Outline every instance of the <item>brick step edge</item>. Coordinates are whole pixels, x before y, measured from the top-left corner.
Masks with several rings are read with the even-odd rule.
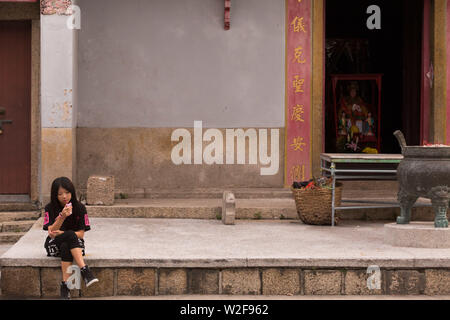
[[[36,210],[37,211],[26,211],[0,212],[0,223],[16,221],[32,220],[36,220],[41,216],[41,212]]]
[[[128,267],[90,268],[100,282],[86,289],[82,280],[80,289],[73,292],[73,297],[144,296],[195,294],[244,295],[384,295],[450,295],[450,270],[446,268],[417,268],[413,269],[381,268],[378,273],[369,274],[365,268],[313,268],[277,267],[267,268],[254,267],[240,268],[132,268]],[[61,272],[60,267],[2,267],[2,294],[6,297],[58,297]],[[373,287],[367,286],[370,279]]]
[[[14,243],[18,241],[22,236],[26,234],[26,232],[1,232],[0,235],[0,243]]]
[[[27,232],[33,225],[36,221],[37,220],[26,220],[22,221],[12,221],[0,223],[0,232]]]

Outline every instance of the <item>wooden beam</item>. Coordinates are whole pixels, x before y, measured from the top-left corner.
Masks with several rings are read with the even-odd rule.
[[[434,0],[432,10],[432,50],[431,55],[434,68],[434,81],[432,90],[431,119],[431,134],[430,138],[431,142],[441,144],[446,142],[446,123],[447,83],[446,72],[447,68],[446,49],[446,26],[447,0]]]
[[[321,175],[321,170],[320,157],[321,153],[325,151],[325,115],[324,111],[325,87],[325,6],[325,0],[313,0],[312,3],[313,8],[312,31],[312,55],[313,59],[312,64],[312,96],[311,113],[312,117],[311,122],[311,133],[312,137],[311,139],[312,153],[311,151],[312,174],[317,177]]]

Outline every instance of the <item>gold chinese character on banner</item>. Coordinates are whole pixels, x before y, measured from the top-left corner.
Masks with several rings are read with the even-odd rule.
[[[294,151],[304,151],[303,148],[307,144],[303,141],[305,140],[301,137],[296,137],[295,139],[294,137],[293,143],[289,146],[293,147]]]
[[[298,105],[297,103],[297,105],[293,107],[293,110],[291,120],[295,121],[296,122],[304,122],[303,116],[304,112],[304,106],[302,105]]]
[[[293,77],[296,79],[293,81],[293,85],[295,89],[295,93],[303,93],[303,87],[305,80],[306,79],[300,78],[298,75]]]
[[[302,32],[306,33],[305,25],[304,24],[303,19],[305,18],[301,17],[301,18],[296,16],[292,22],[291,25],[293,25],[294,32],[298,32],[302,31]]]
[[[294,181],[305,181],[305,166],[303,165],[294,165],[296,166],[292,166],[290,172],[290,176],[293,182]]]
[[[299,47],[295,48],[295,51],[294,56],[295,56],[293,61],[298,63],[303,64],[306,62],[306,59],[301,60],[302,58],[303,53],[303,49],[300,45]]]

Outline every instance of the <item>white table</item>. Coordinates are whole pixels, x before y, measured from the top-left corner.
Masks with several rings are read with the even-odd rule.
[[[335,210],[342,210],[360,209],[371,208],[391,208],[400,207],[399,203],[381,201],[355,200],[348,201],[342,200],[342,202],[348,202],[365,204],[365,206],[335,206],[335,185],[337,180],[397,180],[397,169],[398,165],[403,159],[402,154],[368,154],[348,153],[344,154],[330,153],[323,153],[321,156],[321,164],[322,176],[331,177],[333,182],[332,189],[332,226],[334,226]],[[354,164],[359,164],[358,168],[347,168],[345,167]],[[413,206],[429,206],[429,204],[424,204],[418,203]],[[369,207],[367,204],[372,204]]]

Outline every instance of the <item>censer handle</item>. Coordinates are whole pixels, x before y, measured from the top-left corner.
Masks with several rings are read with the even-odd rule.
[[[394,136],[397,138],[403,153],[403,151],[407,146],[405,138],[403,134],[400,130],[398,130],[394,132]]]

